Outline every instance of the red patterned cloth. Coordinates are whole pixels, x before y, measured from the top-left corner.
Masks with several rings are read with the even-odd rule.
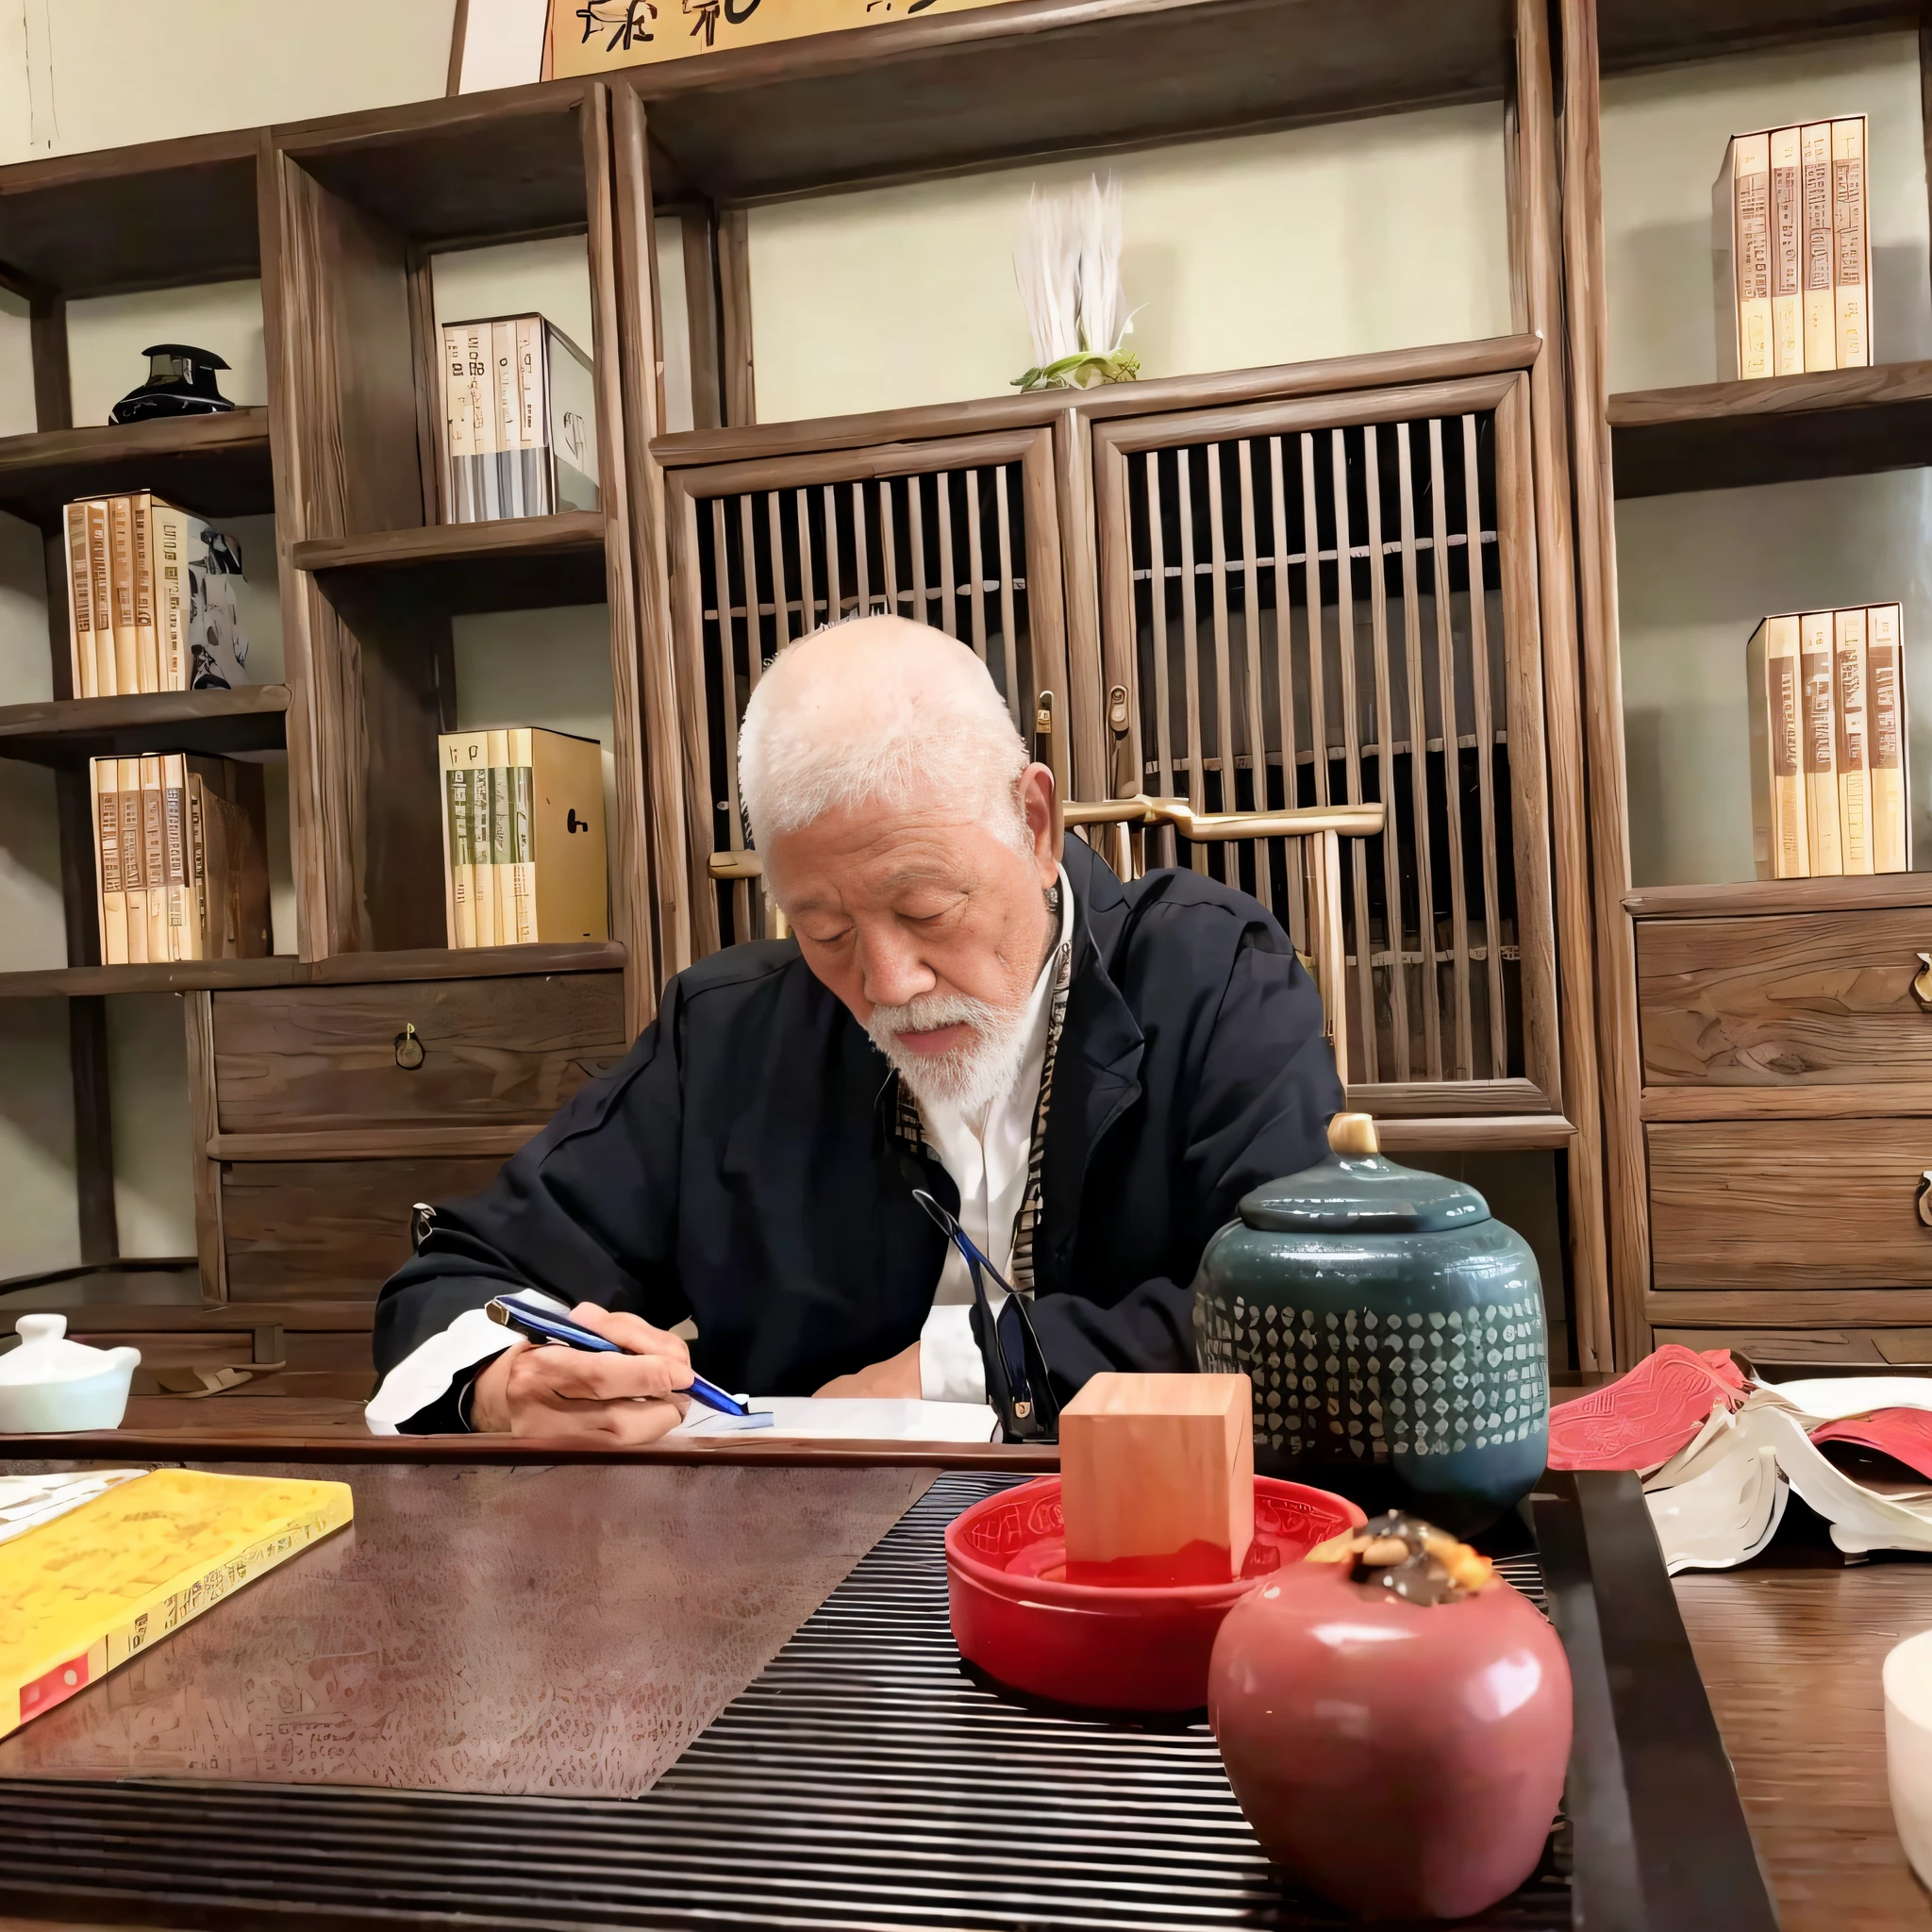
[[[1932,1412],[1909,1407],[1891,1407],[1823,1424],[1809,1433],[1813,1444],[1840,1441],[1860,1445],[1889,1456],[1925,1478],[1932,1481]]]
[[[1549,1468],[1572,1470],[1652,1470],[1668,1460],[1693,1439],[1719,1403],[1735,1409],[1750,1391],[1727,1350],[1697,1352],[1679,1344],[1666,1344],[1613,1384],[1554,1407],[1550,1416]]]

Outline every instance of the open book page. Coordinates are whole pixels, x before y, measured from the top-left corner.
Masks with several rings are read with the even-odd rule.
[[[737,1433],[750,1427],[763,1427],[775,1437],[975,1443],[992,1441],[999,1431],[996,1414],[985,1405],[901,1399],[753,1397],[754,1416],[739,1419],[694,1406],[673,1435],[716,1435]]]

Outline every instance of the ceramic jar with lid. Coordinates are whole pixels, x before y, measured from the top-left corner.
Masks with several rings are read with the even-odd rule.
[[[104,1351],[65,1338],[66,1317],[56,1312],[20,1316],[15,1325],[20,1344],[0,1356],[0,1434],[85,1431],[118,1427],[125,1413],[133,1369],[141,1363],[140,1350],[125,1345]]]
[[[1246,1373],[1253,1382],[1256,1468],[1349,1493],[1372,1507],[1403,1504],[1463,1532],[1474,1531],[1527,1494],[1545,1466],[1549,1401],[1545,1322],[1540,1273],[1526,1241],[1492,1217],[1481,1193],[1461,1182],[1406,1168],[1381,1156],[1369,1116],[1341,1114],[1330,1126],[1331,1158],[1312,1169],[1257,1188],[1241,1199],[1239,1216],[1209,1240],[1195,1284],[1198,1365],[1205,1373]]]

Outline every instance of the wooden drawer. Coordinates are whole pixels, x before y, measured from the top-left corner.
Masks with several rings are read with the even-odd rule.
[[[1916,1203],[1922,1174],[1932,1169],[1932,1120],[1863,1118],[1652,1124],[1645,1129],[1649,1158],[1654,1285],[1655,1291],[1816,1291],[1932,1286],[1932,1229],[1920,1223]],[[1777,1325],[1769,1307],[1760,1319]]]
[[[1932,1018],[1910,991],[1923,950],[1932,950],[1932,909],[1902,908],[1694,920],[1641,920],[1637,928],[1637,972],[1644,1086],[1707,1083],[1770,1086],[1932,1082]]]
[[[1675,1342],[1701,1351],[1719,1348],[1735,1350],[1760,1363],[1845,1363],[1919,1366],[1932,1364],[1932,1328],[1866,1329],[1658,1328],[1653,1332],[1656,1346]]]
[[[437,981],[217,991],[211,999],[219,1130],[230,1133],[428,1124],[446,1125],[544,1121],[578,1089],[625,1053],[621,973],[593,973]],[[410,1070],[397,1064],[395,1040],[411,1024],[423,1047],[422,1063]]]
[[[453,1200],[481,1191],[502,1166],[495,1158],[425,1158],[299,1162],[234,1162],[222,1167],[222,1226],[225,1246],[230,1305],[321,1298],[373,1300],[384,1281],[409,1255],[408,1216],[413,1202]]]

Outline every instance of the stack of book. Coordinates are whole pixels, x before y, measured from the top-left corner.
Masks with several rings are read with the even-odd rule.
[[[1893,873],[1910,870],[1906,691],[1899,605],[1890,604],[1767,617],[1747,645],[1755,864],[1760,879]]]
[[[448,944],[453,948],[608,939],[608,932],[601,746],[595,741],[538,727],[505,727],[442,735],[439,741],[443,783],[443,821]]]
[[[72,688],[76,696],[88,698],[177,691],[230,688],[244,682],[249,646],[236,614],[233,584],[241,573],[240,548],[200,518],[144,491],[70,503],[64,514],[68,553]]]
[[[1859,115],[1733,137],[1712,192],[1719,379],[1747,379],[1870,365],[1870,258],[1866,164],[1866,117]]]
[[[447,521],[463,523],[595,509],[599,501],[592,365],[572,341],[540,314],[443,324],[442,336],[446,379]]]
[[[110,964],[264,957],[272,950],[263,779],[258,765],[177,753],[91,760],[102,961]]]

